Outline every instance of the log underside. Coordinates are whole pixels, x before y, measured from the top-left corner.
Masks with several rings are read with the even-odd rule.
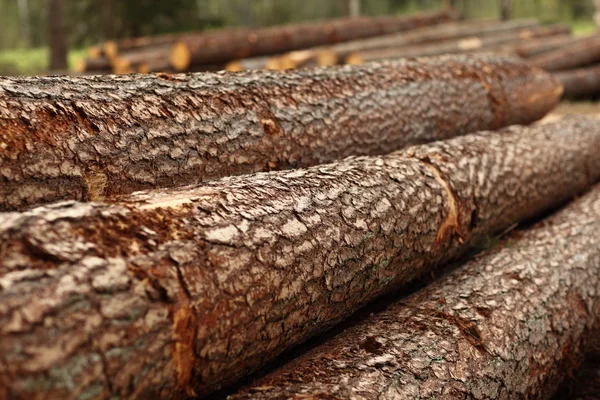
[[[531,127],[513,127],[498,133],[482,133],[411,148],[387,156],[354,158],[314,168],[227,178],[197,187],[138,193],[118,200],[115,204],[65,203],[2,216],[0,229],[0,385],[10,399],[72,398],[94,394],[103,399],[115,395],[123,399],[202,395],[231,382],[265,364],[286,349],[335,324],[362,305],[461,254],[482,239],[566,201],[600,178],[600,120],[573,119]]]

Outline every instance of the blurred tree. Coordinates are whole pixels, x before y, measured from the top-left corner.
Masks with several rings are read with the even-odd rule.
[[[509,20],[511,17],[511,1],[509,0],[500,0],[500,18],[503,20]]]
[[[51,71],[58,70],[63,70],[67,69],[68,63],[67,57],[68,53],[68,39],[66,21],[66,17],[65,0],[50,0],[48,6],[49,35],[48,35],[50,51],[50,59],[49,68]]]

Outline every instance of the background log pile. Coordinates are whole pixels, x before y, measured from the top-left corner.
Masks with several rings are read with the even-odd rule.
[[[0,399],[200,398],[227,394],[236,399],[327,398],[477,398],[481,399],[548,398],[557,393],[588,393],[572,386],[575,371],[587,357],[588,365],[579,375],[593,391],[598,380],[593,357],[600,319],[600,119],[580,115],[537,122],[555,108],[565,89],[570,95],[579,82],[569,69],[596,63],[597,36],[575,38],[561,25],[540,26],[536,21],[458,22],[453,12],[436,12],[416,17],[361,18],[267,29],[153,37],[110,43],[91,49],[85,68],[117,72],[232,68],[253,71],[114,76],[0,78]],[[310,340],[312,348],[284,363],[281,355]],[[361,64],[302,69],[317,64]]]

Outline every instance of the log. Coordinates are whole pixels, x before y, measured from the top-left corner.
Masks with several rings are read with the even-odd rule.
[[[600,65],[594,65],[596,66],[565,71],[560,71],[555,73],[556,78],[561,82],[564,88],[564,98],[573,99],[592,96],[600,94]]]
[[[413,295],[362,321],[233,396],[229,400],[250,399],[323,398],[400,399],[429,398],[454,399],[484,399],[550,398],[564,378],[574,371],[583,352],[583,342],[600,320],[600,299],[596,294],[600,289],[600,185],[593,191],[555,215],[527,230],[515,233],[502,243]]]
[[[179,186],[230,175],[314,165],[353,155],[385,154],[405,146],[518,123],[529,123],[542,117],[557,104],[562,92],[560,85],[551,75],[527,65],[518,59],[477,56],[387,62],[370,65],[281,73],[262,71],[226,74],[112,76],[72,78],[0,77],[0,210],[15,209],[35,204],[63,199],[93,200],[146,188]]]
[[[330,46],[322,46],[309,49],[290,52],[282,56],[249,58],[232,62],[231,70],[260,69],[266,69],[273,68],[274,61],[282,57],[289,61],[295,68],[317,65],[334,65],[343,62],[351,53],[361,51],[413,45],[467,37],[475,35],[484,36],[501,32],[520,30],[535,27],[539,23],[534,19],[512,21],[504,23],[498,23],[494,21],[483,21],[450,23],[417,29],[410,31],[341,43]]]
[[[403,31],[458,19],[460,15],[452,10],[440,10],[416,15],[393,17],[370,18],[366,17],[354,18],[345,18],[323,22],[318,22],[254,29],[241,29],[184,36],[174,44],[170,56],[171,64],[177,72],[186,70],[193,64],[225,63],[243,58],[284,53],[288,51],[341,42],[362,38]]]
[[[582,38],[573,36],[570,34],[561,34],[553,36],[538,38],[511,44],[503,45],[492,49],[495,51],[512,53],[524,58],[529,58],[574,44],[580,42]]]
[[[113,72],[117,74],[125,74],[138,71],[140,65],[144,64],[149,67],[151,64],[155,71],[169,71],[171,68],[167,54],[171,46],[167,45],[157,45],[127,52],[114,57],[112,62]]]
[[[101,45],[102,54],[109,59],[113,59],[120,55],[133,50],[147,50],[153,47],[163,47],[167,45],[171,45],[178,40],[185,34],[179,33],[177,34],[171,34],[147,36],[125,39],[118,41],[108,41]]]
[[[350,64],[356,64],[360,62],[364,62],[377,61],[385,59],[391,59],[415,57],[432,56],[447,54],[476,52],[493,48],[500,45],[514,44],[535,38],[549,37],[570,32],[570,28],[562,24],[526,29],[515,32],[506,32],[487,37],[474,37],[457,40],[444,41],[436,43],[395,48],[381,49],[364,51],[350,54],[345,61]]]
[[[111,62],[107,58],[101,57],[93,58],[82,59],[78,61],[75,67],[75,72],[79,73],[79,74],[95,72],[100,73],[110,73],[112,69]]]
[[[600,62],[600,35],[593,35],[585,40],[564,48],[562,48],[531,58],[530,62],[535,65],[548,71],[558,71],[571,69],[581,67]]]
[[[362,305],[461,254],[481,239],[561,204],[600,178],[600,120],[579,118],[531,127],[512,127],[499,132],[485,132],[409,148],[386,156],[352,158],[306,169],[231,177],[199,186],[137,193],[114,200],[112,204],[66,202],[3,215],[0,230],[0,383],[10,399],[79,398],[95,394],[95,398],[167,398],[201,396],[252,371],[290,347],[335,324]]]

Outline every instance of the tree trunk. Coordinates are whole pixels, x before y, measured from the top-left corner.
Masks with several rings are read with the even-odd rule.
[[[535,38],[549,37],[570,32],[570,28],[561,24],[550,26],[536,27],[515,32],[510,32],[499,33],[492,36],[478,37],[472,37],[459,40],[455,40],[445,41],[423,45],[418,45],[403,47],[372,50],[363,51],[351,54],[346,58],[346,62],[351,63],[358,63],[351,60],[358,60],[361,62],[377,61],[385,59],[391,59],[415,57],[432,56],[447,54],[466,53],[476,52],[502,45],[513,45],[525,42],[530,39]]]
[[[594,20],[595,22],[597,27],[600,27],[600,0],[594,0],[595,9]]]
[[[335,324],[375,297],[400,287],[416,277],[457,256],[482,239],[565,202],[600,178],[600,120],[579,118],[530,127],[514,127],[498,132],[486,132],[414,147],[385,156],[352,158],[307,169],[227,178],[201,186],[133,194],[112,204],[71,202],[4,215],[0,232],[0,380],[11,399],[74,398],[96,393],[97,398],[170,398],[185,394],[201,396],[256,369],[286,349]]]
[[[266,28],[229,30],[218,32],[184,36],[174,45],[170,55],[171,65],[178,71],[186,70],[192,64],[200,65],[210,63],[228,62],[239,59],[258,56],[284,53],[288,51],[335,43],[413,29],[419,27],[437,24],[457,19],[458,15],[454,11],[444,10],[417,15],[394,17],[366,18],[351,18]]]
[[[600,261],[600,186],[593,191],[550,218],[522,232],[517,232],[502,243],[413,295],[368,318],[252,385],[229,399],[286,399],[301,393],[304,398],[357,398],[366,399],[397,398],[490,399],[549,398],[563,379],[574,370],[583,353],[583,342],[599,321],[600,311]]]
[[[595,35],[570,46],[546,53],[530,59],[532,64],[549,71],[558,71],[571,69],[585,66],[600,62],[600,35]]]
[[[345,7],[346,11],[345,14],[349,17],[359,17],[361,14],[361,0],[345,0]]]
[[[230,175],[321,164],[352,155],[384,154],[405,146],[518,123],[529,123],[542,117],[555,106],[562,92],[560,85],[551,75],[530,67],[518,59],[477,56],[388,62],[357,67],[282,73],[259,71],[227,75],[223,73],[181,76],[160,75],[129,77],[58,78],[14,77],[0,78],[0,131],[4,132],[0,146],[0,209],[4,210],[63,199],[96,200],[108,195],[127,193],[145,188],[179,186]]]
[[[500,0],[500,16],[501,20],[509,20],[511,17],[511,0]]]
[[[68,62],[67,58],[68,54],[68,39],[66,21],[66,17],[65,0],[49,0],[48,11],[49,36],[50,57],[49,70],[65,70],[68,66]]]
[[[324,65],[330,65],[343,62],[351,53],[369,50],[392,48],[399,48],[405,46],[435,42],[460,38],[476,35],[483,37],[503,32],[520,30],[537,26],[539,24],[534,20],[518,20],[505,23],[496,23],[489,21],[484,21],[452,23],[418,29],[412,31],[341,43],[330,46],[324,46],[291,52],[283,55],[287,65],[295,68],[309,66],[313,64]],[[245,69],[264,69],[270,66],[283,64],[282,55],[273,57],[259,57],[240,60],[231,64],[237,66],[236,70]]]
[[[580,69],[557,72],[555,75],[558,80],[563,84],[564,90],[564,97],[571,99],[594,96],[600,94],[600,66],[596,64],[596,66]]]

